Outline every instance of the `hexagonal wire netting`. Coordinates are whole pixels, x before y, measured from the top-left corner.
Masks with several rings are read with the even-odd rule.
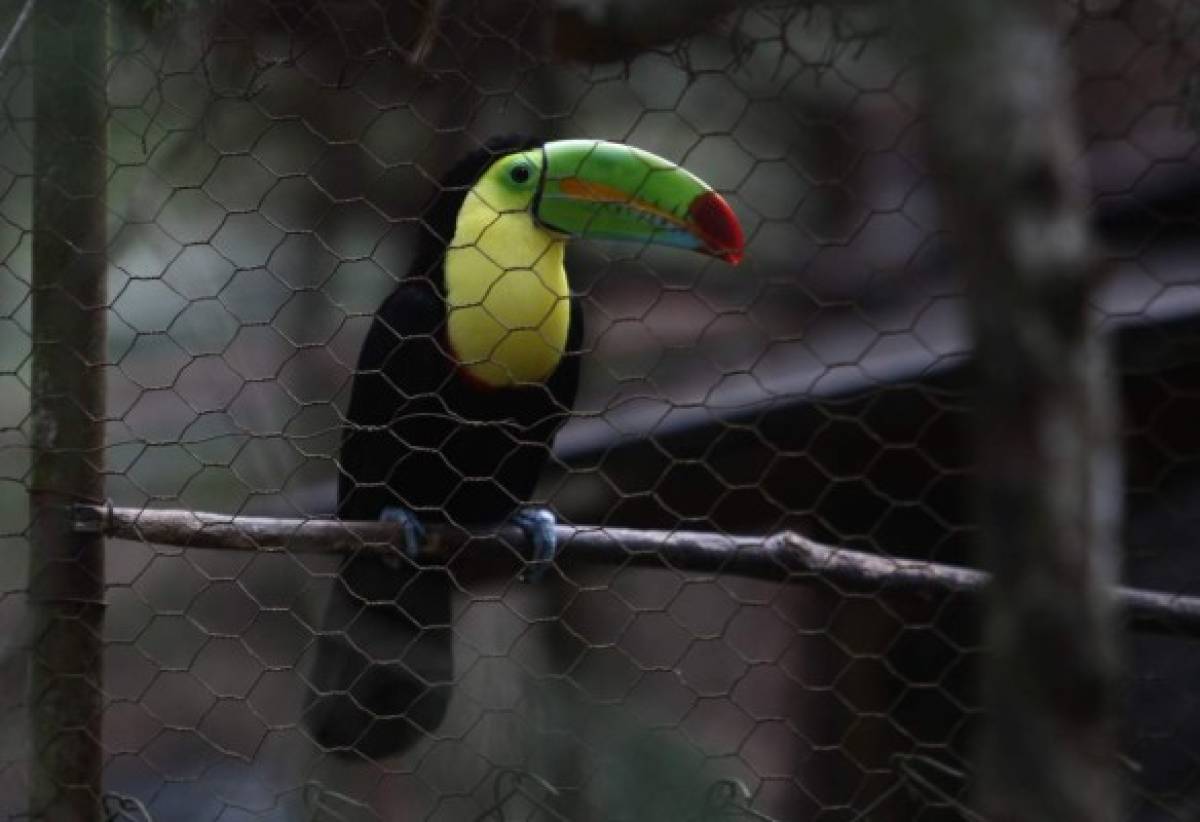
[[[115,505],[295,517],[328,517],[335,509],[339,441],[360,346],[375,310],[411,267],[423,209],[453,161],[496,133],[601,138],[635,144],[683,164],[725,194],[748,232],[743,268],[666,250],[579,241],[567,263],[586,320],[581,391],[534,497],[571,523],[753,534],[792,529],[837,546],[970,565],[967,353],[961,279],[945,251],[910,47],[866,4],[840,10],[767,2],[721,17],[722,4],[702,3],[687,13],[616,2],[113,1],[108,70],[108,336],[105,474]],[[543,585],[519,585],[513,575],[454,578],[454,689],[445,719],[405,751],[378,759],[325,750],[303,722],[323,604],[336,578],[337,560],[287,552],[256,555],[112,540],[107,551],[103,739],[104,787],[161,820],[327,819],[960,819],[977,701],[974,674],[979,640],[975,604],[964,597],[849,593],[815,579],[801,586],[662,568],[600,567],[572,561],[569,550]],[[1183,593],[1195,577],[1198,397],[1197,142],[1179,103],[1195,23],[1186,4],[1139,0],[1071,5],[1070,51],[1095,223],[1115,273],[1091,306],[1094,325],[1119,337],[1128,471],[1127,578],[1135,584]],[[26,676],[31,317],[30,288],[34,133],[29,42],[21,37],[0,66],[0,643],[1,647],[0,809],[21,813],[29,781]],[[1193,690],[1200,659],[1182,639],[1137,637],[1129,642],[1122,747],[1129,759],[1130,820],[1191,819],[1200,769],[1200,719]]]

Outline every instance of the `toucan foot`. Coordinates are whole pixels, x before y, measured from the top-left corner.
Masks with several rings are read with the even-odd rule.
[[[424,527],[413,512],[403,506],[391,506],[383,509],[379,517],[381,521],[395,522],[401,524],[404,535],[403,551],[408,558],[414,561],[418,558],[426,537],[426,532]]]
[[[519,510],[510,520],[519,527],[533,548],[533,559],[521,576],[522,582],[535,583],[541,579],[550,563],[554,559],[557,548],[556,526],[557,522],[555,515],[548,509],[543,507],[527,507]]]

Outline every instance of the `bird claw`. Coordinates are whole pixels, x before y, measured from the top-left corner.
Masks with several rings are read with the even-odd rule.
[[[533,559],[521,576],[522,582],[533,583],[539,581],[554,558],[557,550],[556,517],[549,509],[541,507],[528,507],[520,510],[511,518],[511,522],[520,528],[533,548]]]
[[[404,535],[403,551],[408,558],[414,561],[418,558],[426,537],[426,530],[413,512],[403,506],[390,506],[383,509],[379,517],[381,521],[395,522],[401,524]]]

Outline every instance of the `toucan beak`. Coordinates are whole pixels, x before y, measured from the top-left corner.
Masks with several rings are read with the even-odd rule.
[[[544,144],[542,173],[533,205],[534,217],[545,227],[569,235],[598,239],[648,242],[685,248],[716,256],[736,266],[744,255],[744,233],[728,202],[703,181],[686,170],[649,152],[619,143],[590,140],[562,140]]]

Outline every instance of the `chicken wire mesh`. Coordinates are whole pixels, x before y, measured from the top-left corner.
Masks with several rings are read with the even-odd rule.
[[[950,257],[927,161],[921,96],[904,21],[866,5],[756,4],[729,16],[723,3],[649,10],[623,3],[113,2],[107,77],[108,121],[108,332],[105,482],[114,505],[321,518],[335,511],[339,443],[359,350],[376,308],[410,269],[425,207],[453,161],[496,133],[595,138],[634,144],[685,165],[728,197],[750,239],[742,269],[661,249],[573,243],[567,265],[586,318],[582,387],[534,497],[568,522],[745,534],[792,529],[828,543],[891,555],[971,565],[969,352],[961,279]],[[202,819],[964,819],[979,648],[976,605],[963,597],[848,592],[816,578],[801,586],[660,568],[601,568],[573,561],[568,545],[550,579],[535,587],[458,570],[453,601],[454,681],[446,717],[407,750],[379,760],[323,749],[304,722],[324,601],[335,583],[338,561],[287,552],[255,555],[112,540],[105,565],[103,772],[109,818]],[[1090,311],[1096,329],[1118,336],[1127,468],[1126,579],[1183,595],[1194,587],[1197,378],[1197,143],[1186,101],[1196,16],[1190,5],[1144,1],[1070,5],[1069,48],[1086,151],[1075,167],[1094,192],[1094,223],[1113,272]],[[27,694],[30,414],[32,186],[36,137],[29,40],[20,36],[0,67],[0,544],[4,718],[0,734],[0,809],[24,814],[30,767]],[[1200,664],[1184,639],[1136,637],[1128,642],[1122,730],[1132,820],[1189,819],[1196,813],[1200,722],[1191,688]]]

